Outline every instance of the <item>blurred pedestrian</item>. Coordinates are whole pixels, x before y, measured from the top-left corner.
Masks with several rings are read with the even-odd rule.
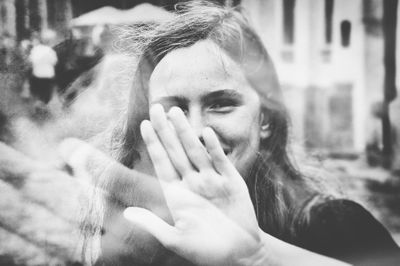
[[[383,107],[383,102],[379,101],[372,104],[371,109],[371,123],[368,140],[367,138],[366,153],[367,161],[370,166],[383,166],[383,156],[382,151],[383,147],[382,138],[382,127]]]
[[[33,47],[29,55],[29,61],[31,65],[30,90],[32,95],[40,101],[46,104],[51,100],[55,84],[55,67],[58,60],[56,52],[52,49],[51,45],[54,43],[56,35],[54,31],[47,30],[42,33],[39,44],[32,43]]]

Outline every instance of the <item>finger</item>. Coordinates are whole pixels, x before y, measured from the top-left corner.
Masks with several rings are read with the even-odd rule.
[[[166,151],[160,141],[150,121],[144,120],[140,126],[141,134],[144,141],[150,157],[152,161],[154,169],[157,175],[160,180],[169,181],[173,181],[180,180],[179,176],[172,164],[170,160]]]
[[[217,137],[214,131],[211,128],[207,127],[203,130],[202,134],[205,144],[207,150],[211,158],[211,160],[215,168],[220,174],[230,176],[233,174],[236,176],[236,170],[230,161],[225,154]]]
[[[80,140],[71,138],[63,141],[59,147],[59,152],[63,160],[74,169],[75,177],[86,183],[98,188],[110,199],[124,206],[142,206],[151,209],[167,209],[160,185],[156,178],[130,169],[120,164],[92,146]]]
[[[140,227],[141,227],[150,233],[162,243],[166,248],[171,249],[176,245],[178,239],[178,235],[177,231],[175,227],[170,225],[164,221],[159,217],[152,212],[146,209],[134,207],[130,207],[125,209],[124,213],[124,217],[129,221]]]
[[[178,138],[174,129],[170,126],[162,106],[160,104],[156,104],[151,108],[150,113],[150,119],[154,129],[156,132],[170,159],[173,165],[181,176],[185,176],[188,172],[194,170],[183,148],[181,143]]]
[[[172,107],[169,112],[168,115],[186,152],[192,164],[198,169],[207,169],[212,167],[209,157],[206,150],[194,132],[181,109],[177,107]]]

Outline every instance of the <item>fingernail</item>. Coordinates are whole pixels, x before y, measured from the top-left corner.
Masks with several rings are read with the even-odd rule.
[[[175,116],[175,117],[184,115],[184,114],[181,108],[180,108],[176,106],[173,107],[169,110],[168,115]]]
[[[151,122],[148,120],[143,120],[140,125],[140,129],[141,135],[144,141],[145,139],[145,142],[148,138],[148,135],[149,131],[152,126],[151,127]]]
[[[133,214],[135,209],[133,207],[129,207],[127,208],[123,211],[123,215],[126,219],[130,220],[132,219],[132,215],[133,216],[135,215]]]
[[[158,112],[164,112],[164,108],[161,104],[157,103],[155,105],[154,103],[151,107],[151,110],[149,111]]]

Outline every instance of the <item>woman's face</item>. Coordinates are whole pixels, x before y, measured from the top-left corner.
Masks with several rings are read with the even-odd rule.
[[[177,49],[166,55],[155,68],[150,78],[149,91],[149,105],[160,103],[167,112],[173,106],[180,107],[186,114],[188,120],[196,134],[200,137],[204,127],[211,127],[216,133],[226,154],[245,179],[256,157],[256,153],[259,149],[260,139],[260,129],[262,117],[260,110],[260,100],[258,95],[248,82],[239,65],[235,62],[221,49],[211,41],[200,41],[190,47]]]

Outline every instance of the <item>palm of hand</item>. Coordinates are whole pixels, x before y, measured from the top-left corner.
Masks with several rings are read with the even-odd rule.
[[[235,217],[242,215],[241,219],[233,220],[210,201],[186,188],[185,184],[181,183],[174,183],[172,184],[164,185],[163,191],[173,218],[175,222],[170,238],[164,242],[165,246],[170,249],[198,264],[205,265],[233,265],[236,260],[258,249],[260,244],[258,226],[255,221],[247,222],[251,218],[243,214],[239,214]],[[238,247],[237,243],[242,243]],[[234,254],[237,258],[232,257]]]

